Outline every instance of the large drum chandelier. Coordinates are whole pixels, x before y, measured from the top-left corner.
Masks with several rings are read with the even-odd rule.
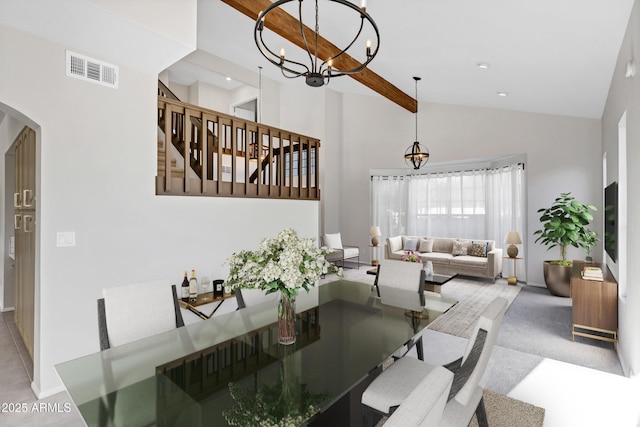
[[[358,13],[360,22],[354,38],[342,48],[327,42],[320,34],[319,11],[318,0],[307,0],[305,5],[315,5],[313,28],[306,26],[303,19],[304,0],[278,0],[259,13],[254,30],[255,42],[263,56],[273,64],[280,68],[283,75],[288,78],[304,77],[307,84],[313,87],[319,87],[329,83],[330,78],[358,73],[365,69],[378,52],[380,39],[377,25],[367,12],[365,2],[359,7],[346,0],[322,0],[326,2],[332,2],[345,7],[348,12]],[[284,48],[279,49],[278,53],[267,45],[263,36],[265,22],[279,25],[278,13],[287,13],[280,7],[293,1],[298,1],[298,15],[299,27],[295,30],[300,32],[294,36],[301,42],[297,44],[304,49],[309,60],[307,64],[287,58]],[[362,34],[365,27],[370,27],[373,31],[367,30],[370,34],[375,35],[375,40],[367,39],[363,46],[365,54],[364,61],[359,61],[355,58],[351,58],[347,51],[354,46]],[[324,16],[325,22],[333,22],[332,16]],[[270,17],[269,13],[279,10]]]

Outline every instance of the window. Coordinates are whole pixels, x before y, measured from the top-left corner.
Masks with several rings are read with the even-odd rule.
[[[470,170],[437,172],[417,175],[395,176],[383,174],[372,176],[371,195],[371,224],[380,226],[382,235],[388,237],[403,234],[407,235],[496,240],[496,247],[502,247],[505,234],[509,231],[519,231],[521,235],[525,235],[525,185],[524,164],[519,162],[504,166],[482,168]]]

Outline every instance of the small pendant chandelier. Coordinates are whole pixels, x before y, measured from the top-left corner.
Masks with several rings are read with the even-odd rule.
[[[298,31],[297,38],[302,42],[298,45],[304,49],[308,60],[307,64],[290,59],[285,54],[284,48],[280,49],[279,53],[267,45],[263,37],[265,22],[281,22],[282,6],[295,0],[278,0],[259,13],[257,19],[254,30],[254,39],[262,55],[273,64],[280,68],[284,77],[291,78],[304,77],[307,84],[313,87],[319,87],[329,83],[330,78],[359,73],[364,70],[377,54],[380,40],[379,32],[376,23],[366,11],[366,0],[362,0],[362,5],[358,7],[347,0],[325,0],[345,7],[344,11],[354,13],[359,17],[359,28],[354,28],[355,36],[343,49],[332,45],[329,52],[325,49],[322,54],[318,52],[326,45],[321,39],[320,33],[318,0],[314,0],[315,9],[313,27],[307,27],[303,22],[303,0],[298,0],[298,15],[299,27],[290,31]],[[366,25],[375,37],[375,41],[368,39],[363,47],[364,59],[362,63],[354,58],[349,58],[341,64],[349,64],[349,69],[337,69],[337,64],[343,55],[350,56],[347,52],[356,42],[360,37]],[[330,22],[336,17],[324,16],[326,22]],[[321,58],[320,54],[330,57]],[[273,12],[274,16],[268,15]]]
[[[415,131],[416,135],[415,142],[406,149],[404,156],[406,164],[413,167],[415,171],[426,165],[429,159],[429,152],[426,147],[418,142],[418,103],[417,82],[422,79],[419,77],[412,77],[415,81],[416,102],[415,125]]]

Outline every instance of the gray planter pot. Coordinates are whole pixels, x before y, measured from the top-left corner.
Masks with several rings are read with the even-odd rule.
[[[572,268],[571,266],[555,265],[550,263],[550,261],[544,261],[544,277],[546,286],[552,295],[562,297],[570,297],[570,281]]]

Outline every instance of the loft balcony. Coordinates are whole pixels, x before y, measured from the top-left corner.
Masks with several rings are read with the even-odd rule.
[[[179,101],[171,93],[168,88],[159,82],[158,109],[158,169],[156,179],[156,195],[185,195],[223,197],[244,197],[316,200],[320,199],[318,168],[320,141],[313,138],[232,116]]]

